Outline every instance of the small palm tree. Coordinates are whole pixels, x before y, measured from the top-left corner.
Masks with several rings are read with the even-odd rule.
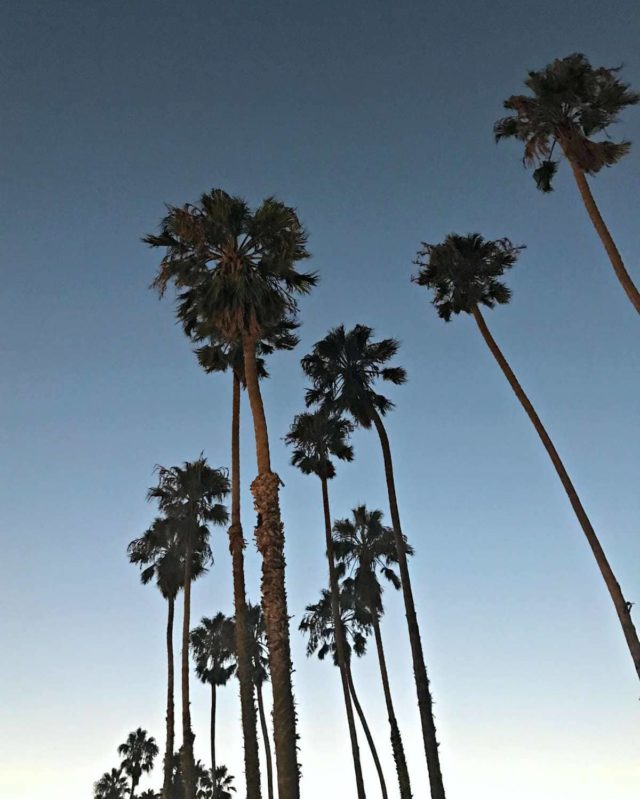
[[[473,317],[484,340],[532,423],[557,473],[598,565],[613,602],[637,672],[640,678],[640,642],[631,617],[631,604],[626,601],[574,486],[551,439],[529,399],[490,332],[479,307],[480,303],[491,309],[497,304],[507,304],[512,293],[500,278],[516,263],[521,247],[516,247],[507,239],[494,241],[486,240],[478,234],[463,235],[451,234],[440,244],[423,244],[416,261],[420,272],[412,279],[433,292],[432,303],[440,317],[448,322],[454,314],[467,313]]]
[[[127,780],[122,774],[122,770],[114,768],[110,772],[106,772],[94,785],[94,799],[125,799],[127,786]]]
[[[629,85],[617,79],[619,68],[594,68],[583,54],[575,53],[562,59],[557,59],[541,70],[529,72],[525,84],[532,94],[510,96],[503,105],[512,114],[496,122],[494,129],[496,139],[515,138],[524,142],[524,163],[536,166],[533,174],[537,187],[544,192],[550,192],[558,164],[553,155],[556,145],[568,160],[584,204],[594,227],[602,242],[618,279],[636,310],[640,314],[640,293],[631,278],[592,195],[587,178],[616,163],[630,151],[630,141],[613,142],[608,138],[594,140],[594,136],[604,133],[615,123],[624,109],[640,102],[640,94],[630,90]]]
[[[432,701],[415,606],[396,494],[393,464],[389,440],[382,417],[395,406],[389,399],[376,391],[376,384],[379,379],[399,386],[406,381],[406,374],[403,368],[387,364],[396,355],[399,345],[394,339],[372,340],[373,331],[369,327],[359,324],[347,332],[342,325],[329,331],[325,338],[315,344],[312,353],[302,359],[303,370],[311,380],[313,386],[307,391],[306,400],[308,405],[316,405],[339,414],[347,413],[364,429],[375,427],[381,444],[392,523],[398,556],[398,560],[413,666],[419,710],[432,799],[446,799],[440,764]]]
[[[206,770],[199,760],[196,765],[197,784],[196,799],[233,799],[232,792],[235,793],[236,789],[233,785],[234,777],[228,773],[227,767],[223,765],[218,766],[215,770]]]
[[[118,747],[118,753],[123,759],[121,765],[122,770],[129,776],[131,781],[130,794],[130,799],[133,799],[135,790],[143,773],[148,773],[152,770],[154,762],[159,750],[155,740],[144,730],[140,728],[129,734],[126,741]]]
[[[156,792],[152,789],[148,789],[144,791],[140,795],[139,799],[163,799],[160,794]]]
[[[396,767],[401,799],[411,799],[412,794],[405,753],[392,699],[380,626],[380,620],[384,612],[382,597],[383,589],[378,576],[384,577],[397,591],[402,586],[395,570],[398,559],[393,530],[382,523],[383,515],[380,510],[368,511],[364,504],[352,509],[352,518],[335,521],[333,541],[336,556],[343,571],[349,573],[357,596],[369,612],[377,649],[381,677],[389,721],[392,750]],[[413,549],[405,542],[406,555],[413,555]]]

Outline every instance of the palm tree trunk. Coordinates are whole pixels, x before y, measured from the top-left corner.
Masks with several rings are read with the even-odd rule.
[[[392,748],[398,779],[401,799],[411,799],[412,795],[409,774],[403,744],[396,717],[391,694],[378,614],[374,609],[371,614],[382,682],[390,727],[390,736]]]
[[[299,768],[297,754],[296,716],[291,677],[292,669],[289,634],[289,621],[285,582],[284,532],[279,505],[280,477],[271,471],[267,426],[257,373],[255,340],[247,336],[243,340],[245,378],[253,418],[258,469],[258,475],[251,486],[257,518],[255,532],[256,542],[263,559],[261,590],[273,694],[274,736],[279,799],[299,799]]]
[[[182,713],[183,742],[182,755],[182,767],[185,790],[185,799],[195,799],[195,767],[193,751],[194,736],[191,729],[189,685],[189,643],[190,621],[191,580],[192,550],[191,531],[189,531],[188,539],[185,551],[184,602],[183,611],[182,650]]]
[[[383,799],[388,799],[388,795],[384,775],[372,735],[356,693],[349,663],[347,663],[346,668],[348,683],[353,702],[355,708],[363,728],[374,762],[378,775]]]
[[[392,524],[397,551],[399,568],[414,671],[420,717],[432,799],[445,799],[445,792],[441,770],[435,724],[433,713],[433,705],[422,647],[407,561],[396,496],[392,457],[387,433],[381,418],[375,409],[372,418],[380,439],[383,455]]]
[[[168,597],[168,614],[166,635],[167,657],[168,674],[167,681],[166,740],[164,763],[163,788],[163,799],[169,799],[171,788],[173,768],[174,738],[174,670],[173,639],[173,632],[175,601],[175,597]]]
[[[269,734],[264,707],[262,688],[262,683],[257,683],[256,688],[259,713],[263,739],[267,771],[268,789],[268,799],[274,799],[273,780],[273,774],[271,750]]]
[[[247,799],[261,799],[261,793],[256,711],[254,698],[245,584],[244,561],[244,551],[245,543],[241,524],[240,503],[240,400],[241,388],[239,376],[234,371],[233,380],[231,450],[231,525],[229,529],[229,546],[232,562],[235,620],[235,642],[241,709],[241,713],[244,747],[244,756]]]
[[[559,455],[546,430],[531,403],[492,336],[478,307],[474,306],[472,314],[486,343],[536,430],[551,460],[591,549],[612,599],[637,673],[640,678],[640,642],[631,617],[631,604],[625,600],[618,582],[611,568],[600,543]]]
[[[331,596],[331,601],[336,641],[337,658],[342,684],[354,765],[357,792],[357,796],[361,799],[366,797],[361,765],[359,748],[346,668],[345,645],[344,631],[340,615],[338,576],[336,572],[335,559],[331,529],[331,520],[328,491],[327,478],[321,477],[323,507],[324,513],[326,548],[329,571],[329,581]]]
[[[214,683],[211,683],[211,689],[212,693],[211,698],[211,714],[210,723],[211,751],[212,773],[215,781],[216,767],[215,731],[216,727],[216,687]]]
[[[640,293],[626,269],[620,254],[600,213],[583,170],[568,158],[582,199],[592,223],[602,243],[609,258],[615,273],[627,296],[637,312],[640,313]]]

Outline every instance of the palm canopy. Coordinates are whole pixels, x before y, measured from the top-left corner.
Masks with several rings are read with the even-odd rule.
[[[138,782],[143,772],[150,772],[153,767],[153,762],[159,751],[155,739],[144,730],[139,728],[129,734],[126,741],[118,747],[118,754],[122,756],[121,768],[132,778],[134,785]]]
[[[477,233],[467,235],[449,234],[441,244],[423,243],[415,262],[419,267],[419,272],[411,279],[416,283],[433,291],[432,302],[439,316],[446,321],[450,321],[452,314],[469,313],[479,304],[492,308],[497,304],[507,304],[511,296],[511,291],[500,279],[505,272],[514,266],[523,247],[513,245],[509,239],[487,240]]]
[[[524,143],[524,163],[536,166],[533,175],[538,188],[546,193],[552,190],[552,181],[558,162],[552,159],[555,143],[559,144],[566,157],[587,174],[595,174],[605,167],[615,163],[629,151],[629,141],[614,142],[609,140],[594,141],[592,136],[607,132],[608,127],[617,122],[620,112],[625,108],[640,102],[640,94],[631,91],[629,85],[619,80],[617,76],[620,68],[594,68],[583,54],[575,53],[561,59],[557,59],[539,71],[529,71],[525,84],[532,94],[510,96],[503,105],[511,114],[497,121],[494,126],[496,141],[505,138],[516,138]]]
[[[314,412],[305,412],[296,416],[284,441],[292,448],[291,463],[305,474],[313,474],[329,480],[335,476],[335,467],[331,459],[331,455],[343,461],[353,461],[353,448],[347,441],[354,428],[353,424],[338,414],[323,407]]]
[[[191,631],[190,640],[197,676],[203,682],[218,686],[225,685],[236,669],[235,659],[233,649],[233,630],[231,622],[223,613],[219,612],[212,618],[203,617],[198,627]]]
[[[232,799],[232,793],[237,789],[233,786],[234,778],[228,771],[227,767],[223,765],[216,767],[214,776],[211,770],[205,768],[199,760],[196,764],[196,799]]]
[[[313,384],[306,392],[306,405],[317,405],[339,415],[345,413],[350,414],[358,424],[365,428],[370,428],[375,414],[384,415],[395,406],[388,398],[376,392],[374,386],[379,379],[398,385],[406,382],[406,372],[402,367],[385,366],[396,354],[400,344],[394,339],[372,340],[374,330],[364,325],[358,324],[348,331],[341,325],[333,329],[321,340],[315,344],[311,353],[302,359],[302,368]]]
[[[250,644],[250,656],[253,669],[253,680],[256,685],[263,685],[269,678],[269,663],[264,614],[260,604],[247,603],[247,624],[249,632]]]
[[[122,770],[114,768],[110,772],[106,772],[94,785],[94,799],[125,799],[127,788],[127,780],[122,774]]]

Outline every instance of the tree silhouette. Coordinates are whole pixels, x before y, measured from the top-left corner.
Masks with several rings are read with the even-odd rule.
[[[129,777],[131,781],[130,794],[130,799],[133,799],[135,790],[143,773],[148,773],[152,770],[155,758],[159,751],[155,739],[149,736],[145,730],[139,728],[128,735],[127,740],[118,747],[118,753],[122,758],[121,768]]]

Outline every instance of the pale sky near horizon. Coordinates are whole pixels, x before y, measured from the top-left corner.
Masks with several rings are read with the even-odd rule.
[[[297,622],[326,582],[319,484],[291,469],[282,439],[305,394],[299,359],[332,325],[362,322],[402,342],[397,362],[407,367],[409,382],[387,392],[398,406],[388,417],[403,525],[416,553],[411,566],[449,799],[636,799],[640,792],[640,689],[610,599],[551,465],[470,318],[442,323],[410,276],[421,239],[436,243],[451,231],[508,237],[527,246],[508,280],[514,300],[485,317],[559,447],[626,595],[640,607],[639,467],[640,358],[637,320],[586,217],[565,164],[550,197],[538,193],[514,143],[493,144],[491,128],[505,97],[520,90],[527,70],[580,50],[596,65],[624,64],[623,77],[640,89],[640,12],[634,0],[523,3],[504,0],[443,2],[257,2],[25,0],[4,4],[0,63],[3,275],[0,314],[2,363],[0,512],[2,609],[0,616],[0,795],[3,799],[88,799],[100,774],[118,764],[116,748],[130,730],[142,725],[163,745],[165,702],[164,601],[126,561],[126,544],[145,530],[155,511],[144,500],[156,463],[171,465],[205,452],[212,465],[228,466],[231,381],[201,373],[166,301],[147,290],[160,257],[139,240],[157,227],[166,203],[187,203],[215,185],[256,203],[271,193],[296,206],[306,227],[320,285],[301,305],[302,341],[296,352],[273,357],[265,393],[275,467],[281,476],[304,799],[355,796],[339,682],[330,664],[306,659]],[[611,132],[636,144],[623,163],[593,180],[593,190],[632,273],[639,282],[640,107]],[[428,795],[401,598],[388,592],[383,634],[416,797]],[[374,434],[358,430],[353,439],[357,458],[331,484],[332,511],[339,518],[360,502],[388,511],[381,462]],[[355,666],[355,677],[386,771],[390,797],[397,795],[374,650]],[[233,608],[225,531],[214,532],[215,567],[194,588],[193,620]],[[237,686],[221,691],[217,750],[242,789],[242,757]],[[208,759],[208,691],[193,679],[192,698],[197,757]],[[251,429],[243,429],[244,524],[249,539],[253,515],[246,488],[256,470]],[[252,541],[246,551],[250,598],[258,597],[259,560]],[[369,798],[380,796],[370,759],[365,755]],[[159,762],[146,787],[162,782]]]

